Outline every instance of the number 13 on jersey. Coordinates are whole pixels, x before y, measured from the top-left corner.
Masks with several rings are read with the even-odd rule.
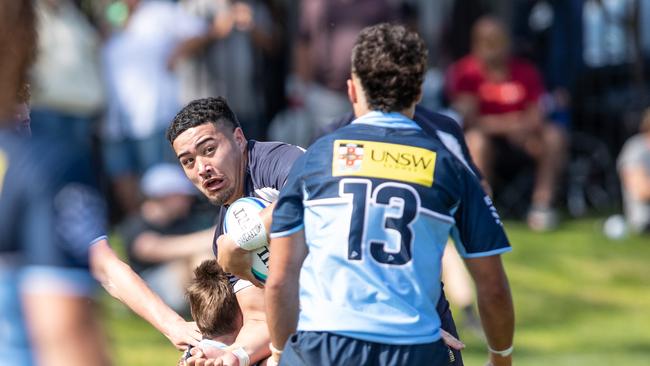
[[[372,181],[368,179],[355,179],[345,178],[339,182],[339,196],[352,198],[352,209],[348,242],[348,259],[352,261],[362,260],[365,247],[369,247],[369,251],[372,258],[379,263],[391,265],[404,265],[411,261],[414,237],[412,223],[417,219],[420,206],[420,196],[414,188],[406,184],[393,182],[385,182],[372,189]]]

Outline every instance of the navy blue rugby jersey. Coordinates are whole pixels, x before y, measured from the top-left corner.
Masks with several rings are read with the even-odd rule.
[[[285,185],[290,170],[294,162],[304,153],[304,149],[296,146],[280,142],[261,142],[249,139],[247,148],[248,150],[248,157],[245,181],[245,190],[244,195],[248,197],[258,197],[269,202],[275,202],[278,197],[280,189]],[[216,221],[216,228],[213,243],[213,251],[216,257],[218,252],[217,243],[217,238],[224,233],[223,226],[227,206],[219,206]],[[231,283],[233,283],[238,279],[231,277]]]
[[[461,255],[469,258],[500,254],[510,250],[510,245],[491,203],[484,193],[476,176],[437,139],[433,139],[414,122],[397,113],[371,112],[335,132],[320,139],[295,163],[274,211],[271,237],[282,237],[304,230],[309,252],[300,273],[300,295],[301,307],[298,330],[332,332],[364,340],[389,344],[413,344],[433,342],[440,338],[440,319],[435,307],[440,295],[441,259],[448,236],[457,236],[455,242]]]

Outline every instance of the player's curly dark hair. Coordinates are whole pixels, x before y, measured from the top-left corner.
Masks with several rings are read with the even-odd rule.
[[[352,73],[359,77],[370,109],[386,112],[394,112],[403,110],[411,106],[418,98],[424,78],[427,62],[427,51],[423,41],[417,34],[408,30],[404,26],[385,23],[364,28],[357,38],[352,53]]]
[[[172,144],[177,137],[186,130],[209,122],[219,126],[229,127],[233,130],[240,126],[237,118],[228,105],[226,99],[222,97],[210,97],[208,98],[198,99],[191,102],[180,111],[174,118],[166,132],[167,139]]]

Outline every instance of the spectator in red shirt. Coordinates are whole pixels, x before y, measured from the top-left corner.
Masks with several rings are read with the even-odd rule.
[[[531,207],[528,216],[528,225],[535,230],[548,230],[556,226],[557,220],[553,205],[556,184],[565,165],[567,144],[564,131],[558,126],[546,120],[539,101],[545,90],[539,73],[531,63],[510,56],[510,40],[504,26],[495,18],[485,17],[478,20],[473,28],[471,54],[461,59],[451,67],[448,77],[448,92],[454,108],[464,117],[467,143],[477,166],[488,180],[492,178],[495,146],[504,143],[522,151],[531,157],[536,165],[536,174]]]

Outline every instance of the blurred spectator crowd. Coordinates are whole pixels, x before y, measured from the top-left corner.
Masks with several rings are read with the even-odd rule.
[[[186,201],[160,200],[160,192],[151,193],[152,183],[141,180],[155,168],[160,176],[174,176],[172,170],[161,170],[161,164],[176,162],[163,132],[181,106],[196,98],[224,95],[239,119],[248,138],[278,140],[305,146],[331,121],[350,110],[346,82],[349,76],[351,46],[362,27],[384,21],[400,22],[418,30],[428,44],[430,67],[424,84],[422,106],[453,116],[463,127],[476,164],[492,186],[497,204],[505,215],[526,215],[531,228],[543,230],[557,225],[556,207],[567,207],[570,215],[583,215],[589,208],[610,209],[621,203],[616,159],[626,139],[638,132],[643,111],[650,103],[647,66],[650,59],[650,3],[638,0],[264,0],[37,0],[39,39],[37,59],[30,73],[32,134],[55,134],[84,149],[96,160],[97,173],[106,178],[106,194],[111,197],[114,222],[129,222],[134,215],[146,218],[137,225],[164,226],[179,219],[156,215],[156,204],[176,204],[185,217],[191,217]],[[626,205],[632,192],[645,198],[645,218],[650,217],[646,190],[623,189]],[[168,194],[185,196],[189,194],[180,183],[169,189]],[[648,162],[648,157],[619,159],[618,168],[630,161]],[[640,177],[622,179],[638,185]]]

